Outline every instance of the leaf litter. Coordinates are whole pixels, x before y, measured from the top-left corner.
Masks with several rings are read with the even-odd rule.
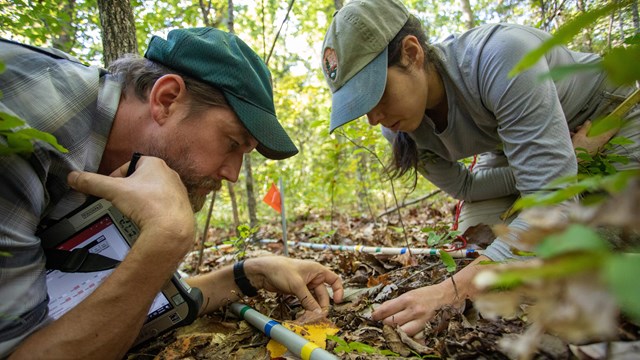
[[[440,309],[419,335],[410,337],[400,329],[371,320],[371,312],[377,304],[414,289],[450,280],[451,275],[438,257],[422,255],[377,255],[349,252],[319,251],[301,247],[288,247],[290,257],[314,260],[327,266],[342,276],[345,289],[345,302],[332,305],[325,318],[304,322],[304,311],[296,298],[260,291],[258,297],[243,300],[258,311],[309,338],[326,340],[326,349],[341,359],[415,359],[436,358],[459,359],[623,359],[640,358],[640,328],[637,323],[621,315],[612,298],[591,274],[534,281],[519,288],[499,292],[488,291],[475,301],[466,300],[463,309],[448,307]],[[261,331],[238,319],[226,308],[198,319],[191,325],[167,333],[130,351],[127,359],[155,359],[162,360],[185,359],[271,359],[274,354],[280,359],[298,359],[294,355],[276,346]],[[350,218],[331,222],[318,215],[309,215],[290,224],[288,238],[293,241],[316,242],[349,245],[396,247],[426,247],[427,236],[422,230],[426,224],[436,227],[451,223],[450,211],[435,208],[405,209],[402,214],[407,234],[406,239],[399,229],[399,222],[395,213],[375,222],[364,218]],[[222,251],[207,251],[199,272],[208,272],[233,262],[234,257],[230,250]],[[525,240],[533,242],[568,225],[557,220],[541,217]],[[610,212],[602,210],[612,207],[613,200],[596,209],[580,209],[578,214],[593,224],[612,224]],[[465,233],[470,245],[483,248],[492,241],[493,233],[488,226],[481,225],[470,229]],[[247,258],[271,254],[282,254],[282,243],[263,244],[254,242],[248,246]],[[270,239],[282,237],[278,223],[263,225],[255,238]],[[629,216],[624,209],[614,208],[625,217],[615,217],[615,226],[637,225],[638,216]],[[495,272],[508,271],[514,267],[536,268],[538,259],[530,262],[499,265]],[[196,255],[185,259],[182,270],[191,274],[197,262]],[[472,259],[456,259],[457,269],[464,267]],[[625,194],[625,199],[636,198],[640,187],[637,183],[633,195]],[[218,230],[218,238],[210,241],[221,243],[226,236]],[[636,202],[622,201],[635,211]]]

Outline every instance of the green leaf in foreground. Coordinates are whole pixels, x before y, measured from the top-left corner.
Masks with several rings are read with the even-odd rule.
[[[633,84],[640,79],[640,57],[640,46],[634,45],[627,48],[615,48],[603,58],[602,65],[607,72],[614,83],[621,85],[629,85]]]
[[[577,224],[573,224],[566,230],[563,233],[547,236],[538,247],[536,253],[543,258],[548,258],[562,254],[577,251],[608,251],[608,246],[599,236],[595,231],[585,226]]]
[[[605,270],[605,276],[622,310],[636,321],[640,321],[640,286],[637,285],[637,277],[640,272],[640,254],[616,254],[610,259],[609,264]]]
[[[6,137],[8,146],[0,144],[0,155],[6,155],[16,153],[28,153],[33,151],[33,140],[39,140],[49,144],[62,153],[66,153],[69,151],[59,144],[54,136],[48,133],[40,131],[36,129],[25,127],[25,121],[15,116],[0,111],[0,134]]]

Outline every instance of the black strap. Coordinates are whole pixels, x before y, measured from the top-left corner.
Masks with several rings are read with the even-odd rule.
[[[82,248],[78,248],[71,251],[55,249],[45,249],[46,261],[46,269],[59,270],[63,272],[92,272],[113,269],[120,263],[120,261],[99,254],[91,253],[86,249]]]
[[[257,295],[257,289],[251,284],[244,271],[244,260],[237,262],[233,265],[234,280],[236,284],[243,294],[247,296],[252,297]]]

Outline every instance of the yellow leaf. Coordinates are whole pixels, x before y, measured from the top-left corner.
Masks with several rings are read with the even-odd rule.
[[[334,335],[340,330],[327,322],[312,324],[301,325],[291,322],[283,322],[282,325],[288,329],[303,337],[323,349],[326,349],[326,339],[327,335]],[[267,349],[269,352],[272,359],[282,357],[287,352],[286,348],[275,340],[271,339],[267,345]]]

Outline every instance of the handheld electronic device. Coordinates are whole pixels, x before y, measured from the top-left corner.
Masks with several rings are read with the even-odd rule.
[[[59,318],[89,295],[113,270],[114,265],[106,265],[112,269],[94,271],[96,268],[106,268],[99,264],[105,260],[117,263],[123,259],[135,241],[139,233],[137,226],[127,218],[107,200],[100,199],[56,223],[39,234],[47,257],[47,273],[46,277],[49,299],[49,314],[54,319]],[[139,335],[134,344],[137,345],[167,330],[190,323],[196,318],[202,303],[202,295],[199,289],[189,287],[176,272],[155,298]],[[65,266],[50,266],[50,254],[52,250],[57,253],[70,253]],[[91,264],[96,254],[98,266]]]

